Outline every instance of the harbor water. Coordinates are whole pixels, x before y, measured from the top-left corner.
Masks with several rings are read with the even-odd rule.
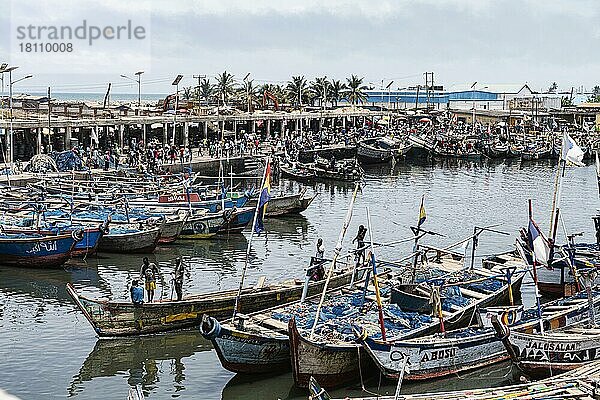
[[[222,368],[210,343],[193,330],[129,339],[98,339],[90,326],[66,293],[65,284],[70,282],[85,295],[98,298],[127,299],[130,280],[139,275],[142,256],[100,254],[71,262],[63,269],[41,270],[0,267],[0,388],[23,399],[124,399],[130,386],[140,385],[148,399],[184,398],[207,399],[306,399],[306,392],[295,388],[290,373],[274,376],[236,376]],[[410,225],[416,225],[421,196],[425,195],[427,218],[423,228],[445,235],[426,237],[423,242],[438,246],[450,244],[470,235],[475,227],[493,226],[509,234],[484,233],[480,238],[476,262],[483,256],[512,249],[519,228],[527,226],[527,200],[532,198],[534,218],[546,233],[549,226],[556,169],[555,162],[508,161],[501,162],[454,162],[418,165],[399,163],[395,165],[368,168],[365,184],[357,197],[352,222],[343,244],[347,250],[359,224],[367,225],[366,208],[371,212],[373,241],[385,243],[411,237]],[[253,240],[247,284],[252,286],[264,275],[269,283],[302,277],[318,238],[323,237],[327,255],[331,257],[354,186],[319,183],[309,188],[319,194],[314,203],[301,215],[265,220],[266,232]],[[157,295],[169,298],[173,293],[170,281],[175,258],[182,256],[187,267],[183,292],[190,294],[235,288],[239,283],[250,232],[215,240],[178,242],[172,245],[159,247],[149,258],[160,266],[163,277]],[[598,193],[595,168],[590,166],[566,169],[560,205],[565,227],[560,229],[559,242],[564,242],[564,233],[585,232],[577,241],[595,241],[592,217],[597,211]],[[405,393],[447,390],[505,384],[510,380],[511,364],[505,363],[459,376],[403,386]],[[400,259],[410,253],[411,242],[377,248],[377,257],[386,260]],[[363,383],[370,392],[394,393],[395,384],[371,378]],[[366,395],[358,383],[352,387],[332,391],[336,397]],[[281,192],[298,191],[299,184],[282,179],[276,188]],[[533,286],[525,283],[522,290],[524,302],[532,303]]]

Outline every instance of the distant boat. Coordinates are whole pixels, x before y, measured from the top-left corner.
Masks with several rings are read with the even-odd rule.
[[[384,163],[391,161],[395,157],[403,157],[413,145],[407,144],[403,144],[398,140],[388,137],[378,137],[376,138],[370,138],[362,140],[357,143],[357,156],[360,161],[367,164]]]

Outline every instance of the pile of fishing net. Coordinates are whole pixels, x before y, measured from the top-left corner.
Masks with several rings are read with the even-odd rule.
[[[466,288],[471,288],[481,292],[488,293],[492,293],[500,289],[503,285],[503,281],[494,278],[490,278],[482,281],[468,284]]]
[[[59,170],[57,165],[54,159],[48,155],[42,154],[37,154],[39,155],[34,155],[24,169],[25,172],[41,173],[56,172]]]
[[[112,221],[119,222],[128,222],[127,214],[122,212],[118,212],[113,209],[107,208],[108,209],[89,210],[75,211],[71,214],[73,218],[83,220],[105,220],[110,217]],[[132,209],[129,213],[129,220],[146,220],[155,216],[147,214],[141,209]],[[69,218],[69,212],[59,209],[45,211],[46,216],[65,218]]]
[[[69,151],[58,152],[54,152],[50,155],[54,160],[59,171],[63,172],[68,171],[74,170],[79,171],[87,170],[82,160],[74,151],[68,150]]]
[[[443,296],[445,297],[442,302],[442,311],[452,312],[454,308],[459,307],[461,308],[466,306],[470,303],[470,299],[464,297],[461,292],[458,286],[448,286],[450,287],[443,288],[442,291]]]
[[[377,338],[381,337],[379,322],[379,312],[374,302],[366,300],[364,308],[362,300],[362,292],[337,296],[324,304],[319,315],[319,320],[315,332],[323,337],[351,342],[355,339],[354,329],[365,329],[370,337]],[[404,312],[395,304],[383,304],[384,325],[390,336],[400,336],[431,322],[431,316],[412,312]],[[317,308],[316,304],[307,303],[296,305],[291,305],[282,312],[274,313],[273,318],[287,323],[292,317],[296,317],[296,323],[299,328],[307,330],[312,328]]]

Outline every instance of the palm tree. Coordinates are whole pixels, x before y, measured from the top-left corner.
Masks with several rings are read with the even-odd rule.
[[[223,73],[216,76],[217,81],[216,86],[217,93],[221,99],[223,105],[226,105],[228,98],[235,94],[234,83],[234,76],[226,71],[223,72]]]
[[[314,82],[311,83],[311,89],[313,96],[314,94],[314,99],[319,99],[321,107],[323,106],[327,99],[330,98],[330,84],[327,80],[325,76],[321,78],[315,78]]]
[[[189,87],[183,87],[182,89],[183,93],[181,96],[183,101],[188,102],[192,99],[193,87],[191,86],[187,86]]]
[[[200,98],[204,99],[204,102],[205,100],[207,107],[208,105],[210,100],[215,94],[215,85],[211,84],[209,79],[205,78],[201,81],[201,82],[197,89]]]
[[[286,87],[286,91],[287,91],[290,99],[293,99],[294,104],[301,106],[303,99],[307,97],[307,85],[304,76],[292,76],[292,79],[288,83]]]
[[[359,78],[352,74],[350,78],[346,78],[347,84],[348,89],[346,98],[353,106],[359,102],[362,103],[366,100],[367,96],[363,91],[368,88],[362,84],[364,78]]]
[[[253,104],[260,102],[260,97],[262,93],[261,88],[254,86],[253,80],[245,80],[241,88],[241,94],[245,104],[248,105],[249,110],[253,110]]]
[[[334,103],[336,108],[338,105],[338,101],[342,99],[344,97],[344,93],[347,89],[347,86],[339,80],[332,80],[330,86],[330,95],[327,96],[332,98],[331,99],[332,103]]]

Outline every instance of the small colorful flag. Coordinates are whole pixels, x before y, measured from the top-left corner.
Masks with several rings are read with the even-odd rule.
[[[271,198],[270,194],[271,186],[271,168],[269,160],[266,167],[264,183],[262,187],[259,199],[258,208],[258,214],[256,219],[256,223],[254,227],[255,233],[259,234],[264,230],[264,226],[263,222],[266,209],[266,205]]]
[[[418,227],[419,227],[425,222],[426,218],[426,213],[424,205],[424,196],[422,196],[421,204],[420,207],[419,216]]]
[[[543,234],[534,221],[530,219],[529,224],[527,235],[529,246],[532,251],[533,259],[534,263],[547,266],[550,260],[550,256],[551,250],[550,245],[548,241]]]

